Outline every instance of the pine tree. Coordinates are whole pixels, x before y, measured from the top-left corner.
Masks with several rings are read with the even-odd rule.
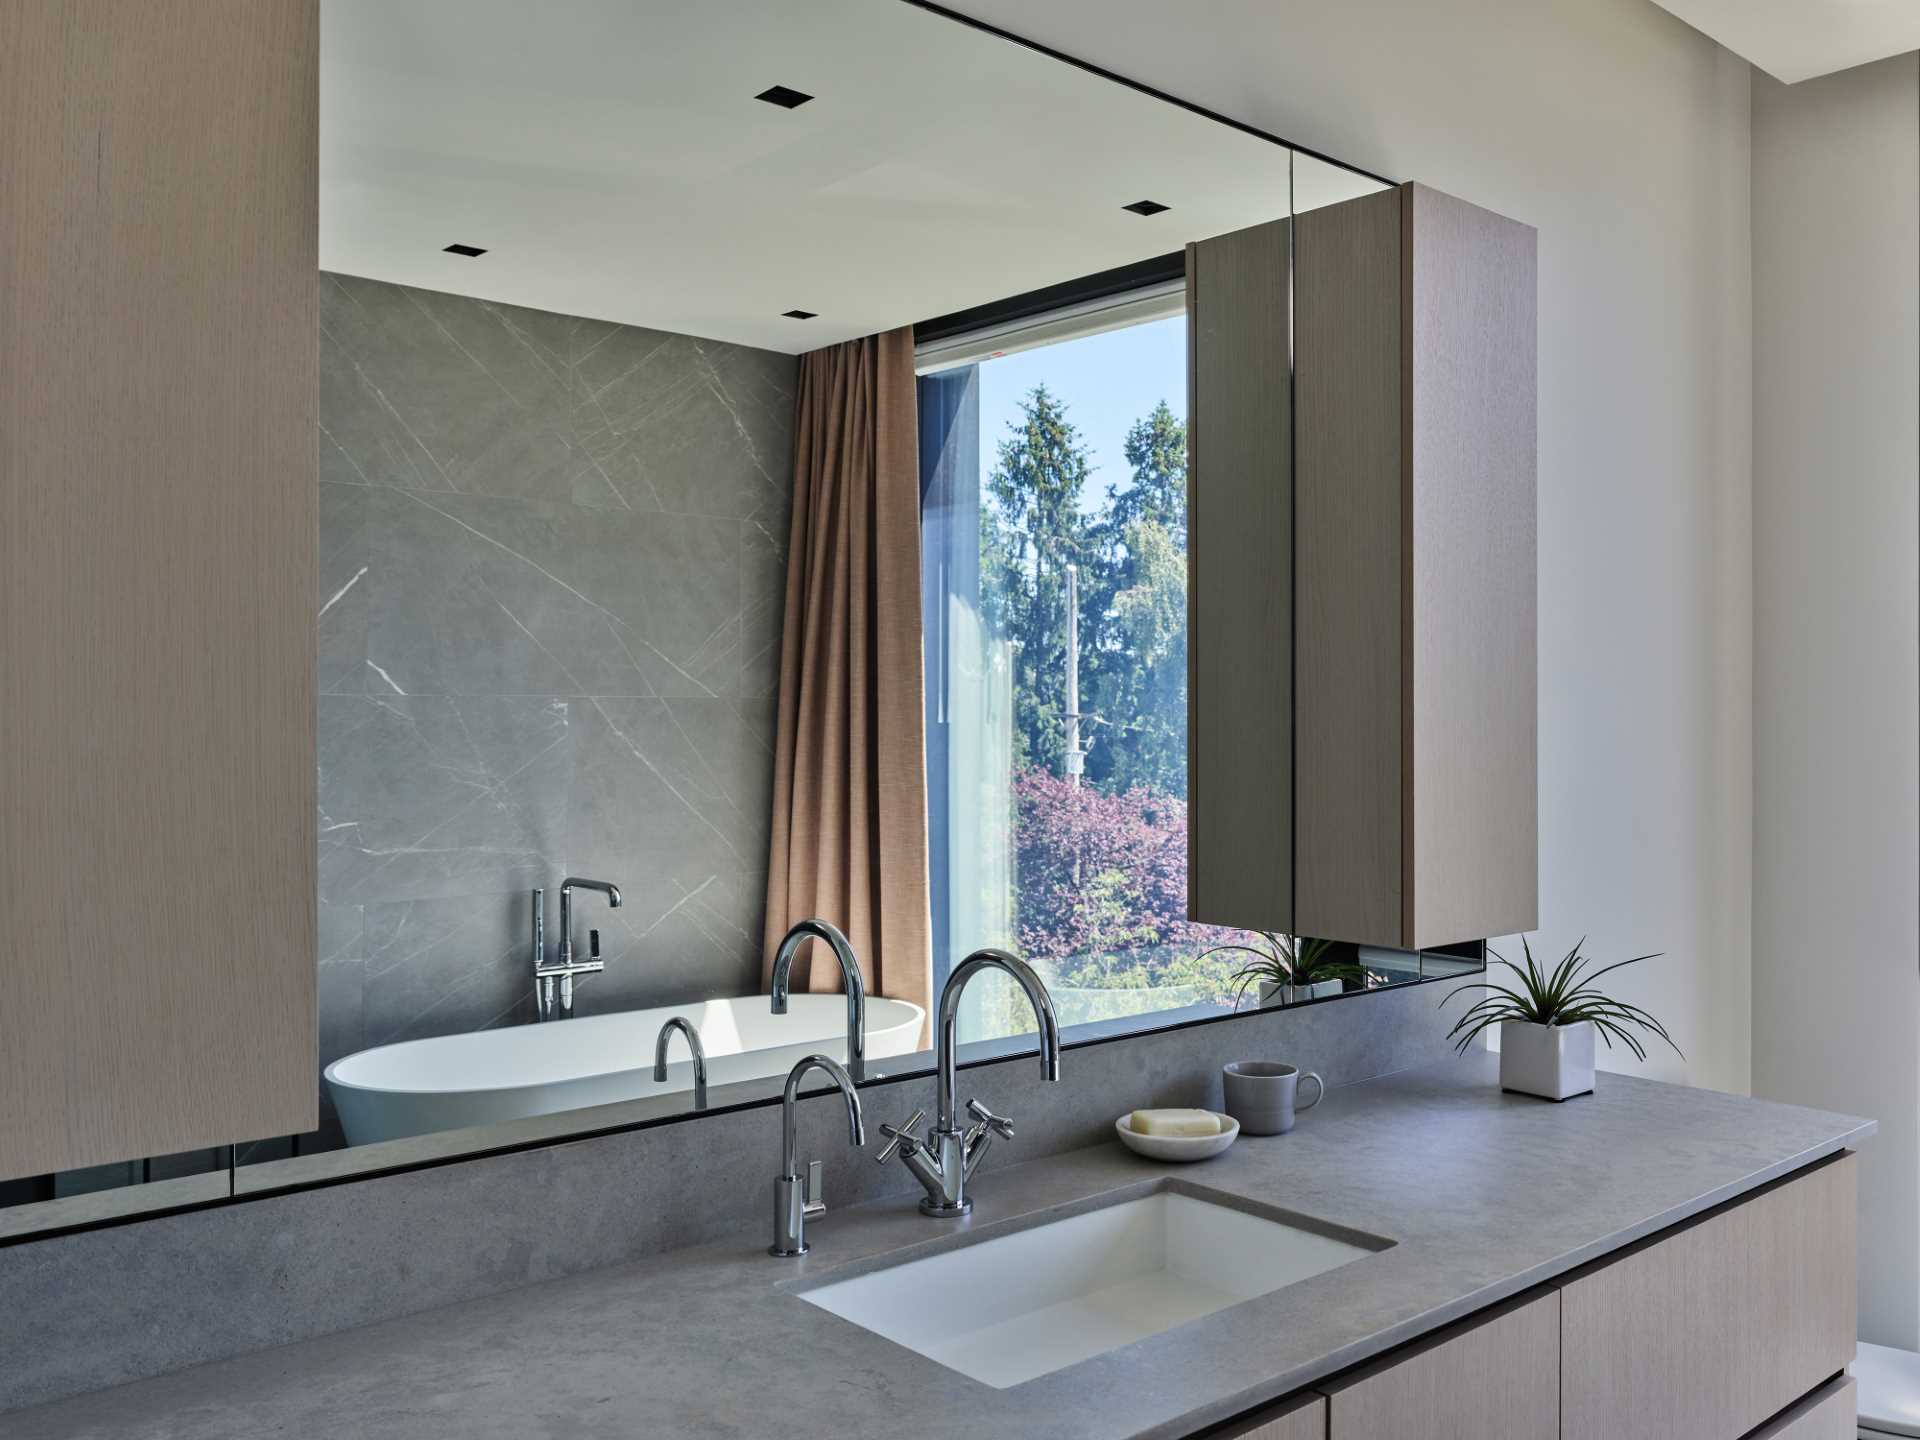
[[[987,617],[1014,650],[1014,758],[1016,765],[1039,766],[1057,775],[1064,773],[1066,566],[1098,560],[1081,502],[1089,471],[1089,453],[1058,399],[1041,384],[1022,402],[1023,420],[1011,423],[985,487],[990,500],[982,524],[982,583]],[[1082,595],[1090,589],[1082,573]]]

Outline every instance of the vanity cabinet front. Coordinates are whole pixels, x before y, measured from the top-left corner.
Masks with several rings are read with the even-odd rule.
[[[1736,1440],[1842,1373],[1854,1356],[1856,1328],[1856,1162],[1850,1154],[1781,1183],[1566,1281],[1562,1285],[1563,1440]]]
[[[1426,1440],[1549,1440],[1558,1433],[1560,1396],[1560,1296],[1556,1291],[1532,1294],[1445,1332],[1324,1388],[1328,1398],[1328,1440],[1400,1440],[1416,1434]]]
[[[1312,1396],[1291,1400],[1244,1420],[1209,1440],[1327,1440],[1327,1402],[1324,1397]]]
[[[1835,1157],[1392,1352],[1289,1400],[1208,1433],[1208,1440],[1409,1440],[1841,1440],[1854,1434],[1855,1390],[1844,1371],[1854,1358],[1856,1331],[1856,1161],[1850,1153]]]

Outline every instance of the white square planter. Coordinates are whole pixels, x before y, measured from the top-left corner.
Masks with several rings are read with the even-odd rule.
[[[1501,1025],[1500,1077],[1502,1089],[1560,1101],[1593,1091],[1595,1078],[1594,1028],[1589,1021],[1563,1027],[1508,1020]]]
[[[1259,1008],[1298,1004],[1304,1001],[1342,994],[1344,990],[1344,981],[1335,979],[1304,986],[1276,986],[1262,981],[1259,991]]]

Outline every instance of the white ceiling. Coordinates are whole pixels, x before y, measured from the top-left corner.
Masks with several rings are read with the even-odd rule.
[[[1278,217],[1288,210],[1287,149],[897,0],[322,0],[320,255],[322,268],[477,297],[795,352],[962,309],[1175,250],[1187,241]],[[1300,210],[1378,188],[1375,183],[1302,155],[1292,178]],[[752,98],[777,83],[817,96],[789,111]],[[1120,208],[1145,198],[1173,208],[1145,219]],[[478,260],[441,253],[455,241],[488,249]],[[792,307],[819,312],[809,322],[781,318]]]
[[[1920,0],[1656,0],[1662,7],[1780,81],[1791,83],[1920,49]]]

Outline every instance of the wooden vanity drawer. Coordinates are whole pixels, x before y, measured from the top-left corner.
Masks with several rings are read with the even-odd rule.
[[[1853,1378],[1844,1376],[1835,1380],[1750,1436],[1747,1440],[1856,1440],[1857,1395]]]
[[[1563,1284],[1561,1307],[1563,1440],[1737,1440],[1819,1387],[1852,1361],[1855,1339],[1855,1160],[1850,1154],[1800,1175]]]
[[[1238,1427],[1209,1433],[1208,1440],[1326,1440],[1326,1400],[1318,1395],[1295,1398],[1236,1422]]]
[[[1377,1364],[1323,1388],[1328,1397],[1328,1440],[1553,1440],[1559,1435],[1560,1355],[1560,1295],[1549,1291],[1518,1300]]]

